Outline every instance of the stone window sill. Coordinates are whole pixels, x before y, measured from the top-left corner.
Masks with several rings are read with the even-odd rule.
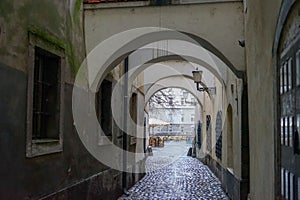
[[[48,139],[44,139],[46,140],[32,140],[31,144],[29,146],[28,144],[27,154],[26,156],[30,158],[33,157],[40,156],[48,154],[57,153],[62,152],[63,148],[62,147],[62,143],[58,140]]]
[[[38,144],[51,143],[56,143],[60,141],[57,139],[34,139],[36,140],[32,140],[33,145],[34,144]]]

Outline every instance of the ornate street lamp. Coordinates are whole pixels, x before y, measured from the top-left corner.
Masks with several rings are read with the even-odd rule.
[[[216,94],[216,87],[200,87],[201,82],[202,84],[202,79],[203,71],[200,71],[197,67],[196,69],[192,71],[194,82],[196,83],[197,89],[197,90],[201,92],[205,92],[205,91],[211,94]]]

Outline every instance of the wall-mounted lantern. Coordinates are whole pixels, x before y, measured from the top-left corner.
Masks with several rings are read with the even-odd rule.
[[[201,92],[207,92],[212,95],[215,95],[216,93],[216,87],[200,87],[201,83],[202,83],[202,79],[203,71],[198,70],[198,68],[196,68],[196,69],[192,71],[194,81],[196,84],[197,90]]]

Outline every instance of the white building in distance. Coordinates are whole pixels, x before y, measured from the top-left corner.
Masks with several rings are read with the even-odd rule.
[[[157,92],[155,95],[153,95],[149,103],[150,105],[150,110],[149,114],[150,118],[154,118],[170,123],[166,126],[156,126],[150,131],[150,135],[163,136],[172,136],[193,135],[195,131],[195,124],[197,123],[195,119],[195,110],[198,103],[194,96],[190,93],[185,90],[176,88],[168,88]]]

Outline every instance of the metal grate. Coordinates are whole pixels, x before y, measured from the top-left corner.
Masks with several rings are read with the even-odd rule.
[[[50,53],[37,47],[35,49],[34,78],[33,101],[33,126],[32,139],[58,139],[59,135],[59,114],[58,116],[59,108],[59,89],[58,85],[59,81],[60,73],[59,74],[60,57]]]
[[[220,159],[221,161],[222,159],[222,113],[220,110],[217,114],[216,121],[216,131],[215,129],[216,135],[216,146],[215,151],[216,157]]]

